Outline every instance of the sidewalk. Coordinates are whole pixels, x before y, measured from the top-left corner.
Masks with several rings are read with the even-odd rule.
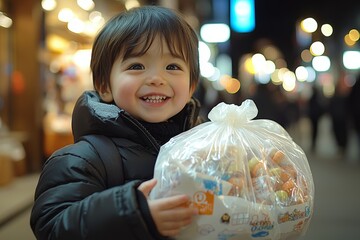
[[[319,124],[319,128],[316,151],[312,154],[309,150],[311,145],[310,134],[310,127],[308,121],[304,118],[292,135],[294,139],[303,149],[307,153],[307,157],[312,171],[315,187],[315,193],[314,214],[310,226],[306,235],[301,238],[301,240],[348,240],[359,239],[358,227],[360,226],[360,206],[359,202],[360,196],[360,166],[359,151],[356,137],[354,133],[350,132],[348,148],[343,156],[338,153],[338,149],[332,133],[330,119],[326,116],[321,119]]]
[[[0,240],[31,240],[36,238],[32,234],[29,224],[30,209],[33,202],[34,190],[38,180],[39,174],[32,174],[20,177],[16,177],[16,179],[8,185],[0,188]]]

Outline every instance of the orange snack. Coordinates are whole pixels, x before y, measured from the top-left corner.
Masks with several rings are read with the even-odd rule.
[[[285,183],[286,182],[291,178],[291,176],[288,172],[284,171],[281,171],[280,175],[279,176],[281,181]]]
[[[296,179],[297,177],[297,172],[295,168],[293,167],[295,166],[289,165],[284,165],[286,166],[282,166],[282,167],[285,173],[286,172],[291,178]]]
[[[294,180],[293,179],[289,179],[289,180],[285,182],[282,186],[282,190],[286,191],[290,197],[291,195],[292,197],[292,193],[296,185]]]
[[[289,180],[291,176],[288,172],[284,171],[284,169],[279,167],[274,167],[276,168],[271,168],[269,171],[270,175],[275,177],[278,180],[283,183],[284,183]]]
[[[265,174],[266,170],[265,172],[265,167],[263,163],[262,162],[258,162],[253,168],[251,171],[251,176],[253,177],[257,177],[262,175]]]
[[[276,164],[281,166],[282,165],[283,165],[285,159],[285,155],[282,151],[278,150],[280,151],[276,151],[274,155],[273,154],[272,159]]]
[[[234,185],[240,188],[243,188],[244,184],[244,178],[238,177],[232,177],[227,181]]]

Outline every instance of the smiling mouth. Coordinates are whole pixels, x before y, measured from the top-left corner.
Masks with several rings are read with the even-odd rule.
[[[141,98],[146,102],[151,103],[160,103],[165,101],[168,97],[164,96],[160,96],[156,95],[157,96],[146,96]]]

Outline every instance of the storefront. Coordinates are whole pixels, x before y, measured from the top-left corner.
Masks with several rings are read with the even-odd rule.
[[[13,99],[19,96],[21,96],[24,91],[25,85],[23,77],[20,73],[14,70],[14,43],[13,38],[14,34],[14,30],[12,14],[10,11],[10,6],[9,1],[0,0],[0,187],[9,183],[17,176],[25,175],[27,171],[25,144],[26,145],[28,141],[28,136],[25,130],[18,127],[16,121],[13,120],[16,111],[13,104],[17,101]]]
[[[8,15],[8,8],[5,1],[1,0],[0,3],[0,80],[1,78],[0,85],[0,114],[1,123],[6,122],[6,120],[9,116],[9,112],[8,105],[4,104],[9,100],[10,79],[9,70],[10,72],[11,53],[10,28],[12,25],[12,19]]]
[[[26,1],[18,0],[0,0],[0,115],[1,139],[8,144],[7,137],[13,138],[21,147],[21,151],[9,150],[18,153],[17,157],[22,159],[19,174],[23,174],[40,171],[47,157],[59,148],[73,142],[71,131],[71,116],[74,105],[80,94],[85,90],[93,88],[90,69],[89,68],[91,49],[94,38],[105,22],[120,11],[145,4],[156,4],[174,8],[187,9],[191,1],[174,1],[160,0],[156,1],[138,0],[115,1],[111,0],[30,0]],[[5,149],[12,149],[5,145]]]
[[[92,89],[92,81],[89,67],[92,43],[96,34],[106,21],[117,12],[125,9],[124,3],[117,1],[89,1],[42,0],[42,9],[44,13],[44,45],[41,51],[41,68],[43,71],[43,99],[44,117],[43,121],[44,139],[44,156],[47,157],[57,149],[73,142],[71,130],[71,116],[74,105],[80,94],[85,90]]]

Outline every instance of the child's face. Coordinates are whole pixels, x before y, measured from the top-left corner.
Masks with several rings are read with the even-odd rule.
[[[171,54],[166,44],[160,37],[156,37],[149,49],[143,56],[131,56],[127,59],[119,58],[113,64],[110,77],[111,93],[116,105],[128,112],[134,117],[140,120],[153,123],[166,121],[167,120],[181,111],[189,100],[193,91],[190,87],[190,70],[188,65],[183,59],[175,57]]]

